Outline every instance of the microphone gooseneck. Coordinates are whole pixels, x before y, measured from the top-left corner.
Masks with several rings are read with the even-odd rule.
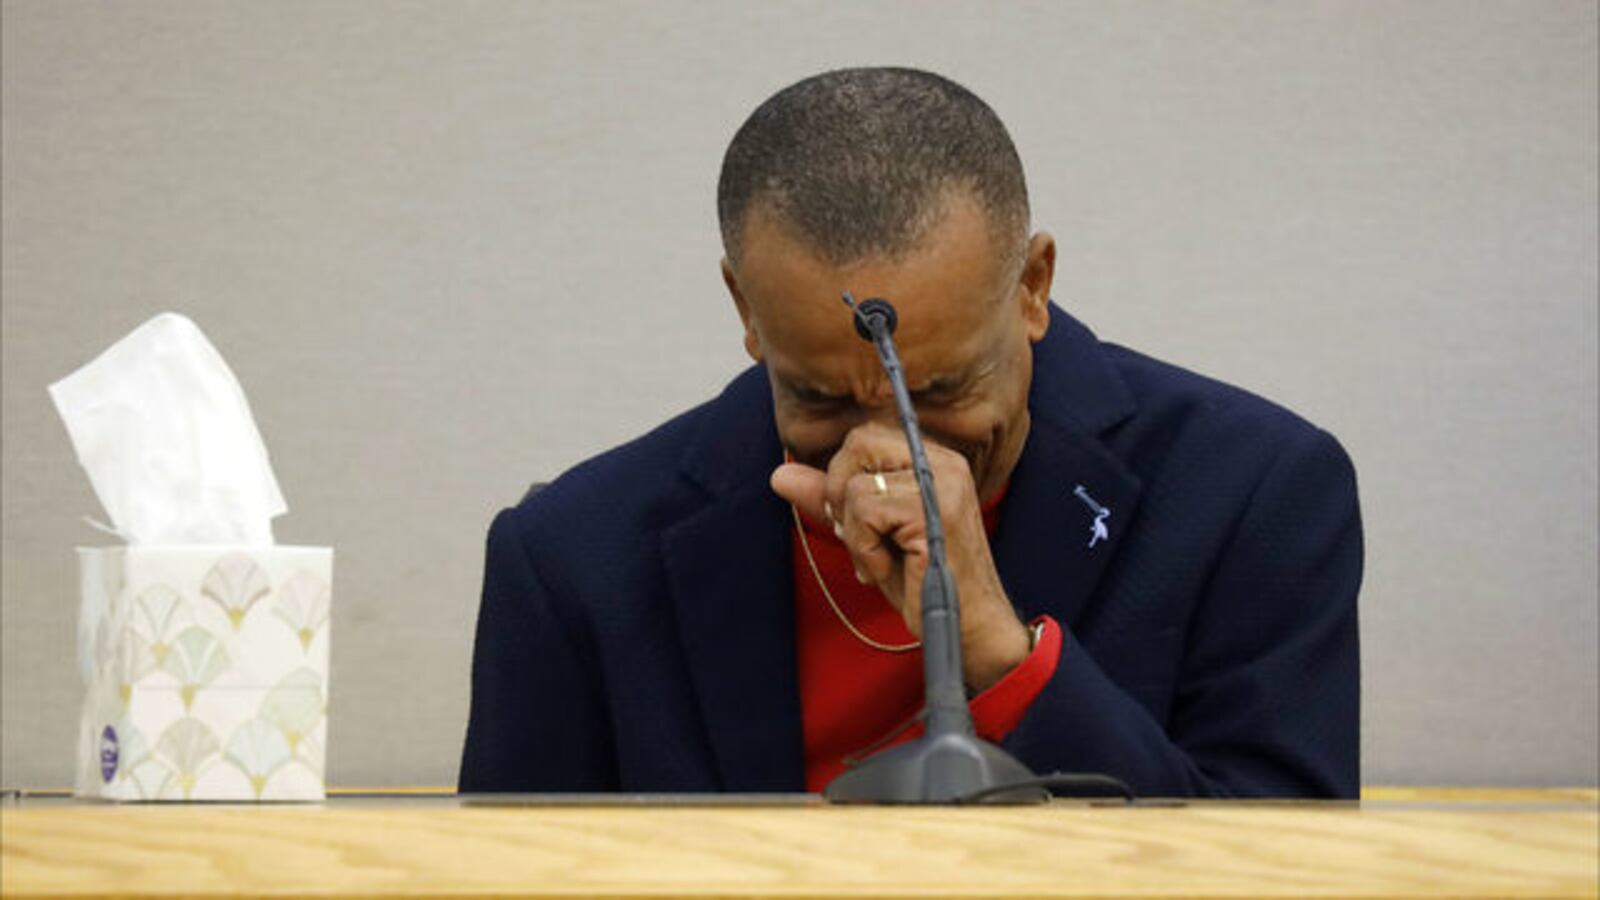
[[[947,563],[944,536],[931,469],[892,335],[899,319],[890,302],[877,297],[857,303],[848,291],[842,297],[853,312],[856,332],[874,345],[890,381],[922,499],[928,548],[928,565],[921,587],[926,718],[924,736],[915,742],[891,748],[846,771],[827,786],[823,796],[838,802],[929,803],[958,803],[969,797],[989,802],[1041,802],[1050,796],[1030,770],[999,747],[976,737],[964,689],[957,589]]]

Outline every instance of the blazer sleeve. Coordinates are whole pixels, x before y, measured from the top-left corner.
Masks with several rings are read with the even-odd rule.
[[[532,564],[519,520],[522,510],[509,508],[498,515],[489,530],[482,595],[472,663],[470,712],[458,785],[460,792],[579,792],[616,790],[617,783],[612,742],[599,682],[582,647],[582,630],[559,616],[555,599]]]
[[[1004,745],[1035,770],[1115,774],[1144,796],[1314,796],[1352,798],[1359,796],[1360,673],[1356,599],[1362,576],[1363,543],[1354,470],[1345,452],[1329,434],[1307,427],[1276,458],[1256,488],[1190,620],[1183,659],[1166,722],[1157,721],[1147,708],[1114,683],[1072,634],[1066,632],[1057,670]]]

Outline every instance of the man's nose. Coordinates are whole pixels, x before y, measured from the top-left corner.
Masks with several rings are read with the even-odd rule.
[[[857,392],[857,404],[862,414],[863,421],[873,421],[893,425],[898,424],[898,413],[891,384],[885,379],[876,379]]]

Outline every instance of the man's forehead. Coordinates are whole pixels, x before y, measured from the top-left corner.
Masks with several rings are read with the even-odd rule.
[[[812,335],[790,332],[765,342],[769,350],[767,361],[774,375],[784,382],[821,393],[846,395],[864,383],[876,382],[884,373],[874,347],[855,332],[849,310],[840,302],[837,316],[843,326]],[[914,389],[929,386],[952,385],[967,378],[992,358],[997,328],[984,325],[972,328],[919,328],[903,319],[896,333],[896,345],[908,382]]]
[[[799,238],[770,218],[757,217],[751,221],[745,252],[736,272],[740,287],[757,318],[787,330],[804,329],[831,340],[835,332],[854,334],[850,312],[841,299],[847,290],[861,300],[880,296],[896,306],[902,326],[897,338],[908,338],[918,332],[975,327],[995,314],[995,304],[1005,293],[1007,266],[998,258],[981,212],[957,208],[911,251],[891,256],[870,258],[840,265],[825,260]]]
[[[909,376],[941,377],[969,366],[992,341],[1006,306],[984,297],[929,296],[910,292],[883,292],[897,310],[898,325],[894,335],[897,350]],[[768,359],[798,373],[803,370],[815,373],[812,378],[837,377],[837,373],[860,367],[876,372],[880,369],[875,348],[855,330],[853,313],[844,303],[840,292],[822,292],[793,299],[763,316],[758,326]]]

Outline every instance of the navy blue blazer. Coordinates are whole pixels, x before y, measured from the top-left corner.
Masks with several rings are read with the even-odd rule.
[[[1076,320],[1053,307],[1050,330],[1034,350],[1030,434],[1008,489],[991,547],[1007,593],[1024,620],[1048,613],[1065,627],[1065,643],[1056,673],[1003,745],[1036,772],[1100,772],[1123,778],[1141,795],[1357,796],[1359,785],[1359,667],[1356,599],[1362,573],[1362,542],[1354,470],[1333,437],[1266,400],[1100,340]],[[463,792],[582,791],[684,792],[804,790],[803,741],[796,669],[789,510],[767,484],[781,457],[765,370],[758,365],[738,376],[719,397],[635,440],[579,465],[518,506],[499,513],[490,530],[472,673],[471,708],[459,784]],[[1095,513],[1078,488],[1108,511],[1105,538],[1094,541]]]

